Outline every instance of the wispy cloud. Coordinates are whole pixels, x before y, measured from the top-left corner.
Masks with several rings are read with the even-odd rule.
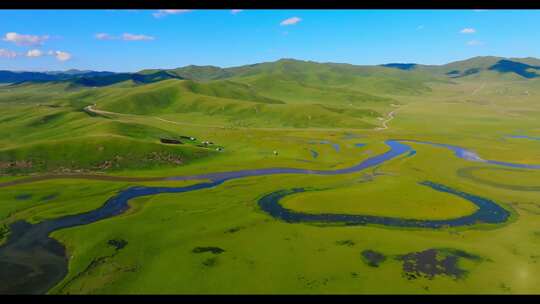
[[[419,27],[418,25],[416,29],[418,30],[422,30],[426,27],[423,25],[419,25]]]
[[[168,15],[180,14],[185,13],[192,11],[193,10],[187,9],[162,9],[152,14],[155,18],[159,18],[164,17]]]
[[[98,33],[94,35],[95,38],[99,40],[111,40],[116,39],[118,38],[107,33]]]
[[[71,53],[63,51],[54,50],[50,50],[46,52],[39,49],[33,49],[29,50],[25,53],[17,53],[13,51],[5,49],[0,49],[0,57],[10,58],[14,58],[20,56],[25,56],[31,58],[35,58],[45,56],[45,55],[54,57],[60,61],[66,61],[71,59],[72,57]]]
[[[470,46],[479,46],[484,45],[484,42],[476,40],[471,40],[466,43],[466,44]]]
[[[231,12],[231,14],[237,14],[243,11],[242,9],[232,9]]]
[[[294,25],[300,22],[302,19],[298,17],[293,17],[286,19],[281,22],[280,24],[281,26],[285,26]]]
[[[156,37],[140,34],[135,34],[125,33],[122,35],[122,39],[126,41],[148,41],[156,39],[154,38]]]
[[[54,51],[53,54],[56,58],[57,60],[62,61],[66,61],[71,59],[72,57],[72,55],[70,53],[62,51]],[[51,53],[50,51],[49,54]]]
[[[95,39],[100,40],[114,40],[135,41],[146,41],[155,40],[155,37],[147,35],[141,34],[137,34],[125,33],[120,36],[110,35],[112,34],[106,33],[98,33],[94,35]]]
[[[37,49],[31,49],[33,50],[28,50],[26,54],[27,57],[40,57],[44,54],[41,50]]]
[[[28,46],[39,45],[43,44],[43,42],[49,39],[49,36],[47,35],[42,36],[34,35],[19,34],[15,32],[9,32],[7,33],[6,33],[3,39],[4,41],[9,42],[15,43],[16,45],[23,46]]]
[[[472,34],[476,33],[476,30],[473,28],[465,28],[461,30],[460,33],[465,34]]]
[[[0,48],[0,58],[9,58],[9,59],[17,57],[17,56],[16,52],[9,50]]]

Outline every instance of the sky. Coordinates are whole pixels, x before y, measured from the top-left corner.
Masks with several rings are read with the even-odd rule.
[[[370,65],[398,62],[402,63],[443,64],[476,56],[527,57],[540,57],[540,10],[250,10],[224,10],[0,10],[0,70],[51,71],[74,69],[123,72],[133,72],[148,68],[174,68],[193,64],[226,67],[278,60],[282,58]]]

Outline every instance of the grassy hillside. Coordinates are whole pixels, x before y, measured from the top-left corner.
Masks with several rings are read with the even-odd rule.
[[[263,90],[247,84],[228,81],[220,81],[207,84],[203,84],[186,81],[171,80],[124,90],[119,89],[105,97],[95,99],[99,109],[115,112],[149,115],[174,114],[180,118],[182,114],[196,113],[206,115],[209,123],[216,120],[235,121],[242,121],[250,126],[290,127],[353,127],[364,128],[372,125],[368,122],[361,119],[373,119],[382,115],[378,111],[370,109],[373,104],[380,103],[379,108],[388,107],[392,101],[386,98],[372,97],[366,94],[356,94],[343,90],[337,91],[333,89],[326,90],[314,88],[306,88],[302,91],[298,89],[294,96],[283,94],[275,94],[271,97]]]
[[[161,138],[178,139],[181,134],[148,125],[121,122],[98,116],[90,116],[76,108],[66,105],[54,107],[38,105],[11,105],[7,104],[0,111],[0,148],[0,174],[12,174],[42,172],[100,172],[131,169],[150,169],[155,167],[182,166],[197,159],[211,156],[215,151],[207,148],[195,146],[200,142],[187,142],[182,145],[168,145],[160,143]]]
[[[277,61],[222,69],[213,67],[199,67],[193,66],[169,71],[189,70],[191,75],[199,75],[196,79],[208,80],[217,79],[233,79],[244,80],[250,83],[261,78],[260,82],[267,82],[276,79],[300,85],[305,85],[346,88],[373,93],[396,94],[416,94],[429,90],[422,82],[432,79],[430,75],[418,73],[408,75],[404,72],[389,68],[370,66],[358,66],[346,64],[326,63],[288,59],[282,59]],[[189,78],[189,74],[179,74]]]
[[[178,115],[194,113],[208,116],[208,123],[215,120],[233,122],[263,127],[356,127],[360,128],[373,127],[374,119],[381,116],[390,108],[390,104],[400,104],[397,100],[347,88],[300,83],[278,75],[261,75],[254,77],[234,78],[209,82],[197,82],[190,80],[171,79],[147,84],[139,84],[127,81],[103,87],[91,88],[76,86],[72,83],[28,83],[0,89],[0,102],[22,104],[45,104],[49,106],[68,106],[81,110],[86,106],[96,104],[99,109],[113,112],[146,115],[174,114]],[[37,94],[43,90],[46,94]]]
[[[130,169],[149,169],[167,166],[181,166],[197,158],[207,156],[212,152],[192,147],[177,147],[164,145],[157,142],[151,142],[136,140],[119,136],[108,135],[110,136],[89,136],[70,139],[52,140],[0,150],[0,172],[6,174],[39,172],[60,173],[87,172],[101,172]]]

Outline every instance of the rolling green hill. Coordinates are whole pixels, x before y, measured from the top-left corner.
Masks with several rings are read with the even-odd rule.
[[[400,103],[396,95],[415,95],[429,92],[429,87],[423,82],[434,79],[421,73],[406,78],[407,72],[378,67],[363,67],[344,64],[330,64],[286,59],[280,61],[224,69],[205,66],[201,67],[193,66],[172,70],[147,70],[132,74],[117,74],[104,77],[82,78],[57,82],[25,83],[5,88],[0,95],[0,101],[13,102],[17,100],[56,105],[68,105],[80,109],[96,103],[98,109],[119,113],[143,115],[178,115],[194,113],[200,115],[207,115],[209,119],[260,127],[333,127],[374,128],[374,121],[390,109],[390,105]],[[28,97],[45,88],[49,95],[34,99]],[[205,81],[181,79],[184,77],[198,78]]]
[[[182,163],[212,155],[213,150],[193,145],[170,146],[159,143],[160,138],[178,138],[179,134],[155,125],[158,120],[168,123],[189,123],[230,127],[269,128],[325,128],[376,129],[390,111],[417,98],[432,98],[440,93],[433,91],[433,84],[441,84],[449,94],[470,90],[470,94],[481,89],[486,79],[498,84],[484,92],[531,94],[540,90],[537,74],[539,60],[534,58],[510,59],[489,56],[477,57],[440,66],[430,66],[415,64],[390,64],[383,66],[362,66],[334,63],[321,63],[288,59],[229,68],[206,66],[190,66],[167,70],[146,70],[135,73],[117,73],[100,76],[86,72],[62,73],[58,75],[74,75],[74,78],[51,81],[25,82],[0,87],[0,102],[3,106],[0,117],[1,135],[0,161],[4,172],[52,171],[67,167],[71,170],[98,170],[102,164],[117,159],[118,168],[143,168],[150,154],[181,155]],[[97,147],[103,147],[107,151],[117,150],[126,155],[110,155],[106,153],[94,153]],[[118,120],[110,115],[134,115],[132,120]],[[176,161],[157,161],[158,165],[174,166]],[[57,159],[53,150],[62,146],[62,157]],[[33,159],[33,169],[26,168],[24,162]],[[129,154],[119,146],[129,147],[134,153]],[[115,170],[115,165],[105,165],[106,170]],[[78,161],[79,154],[90,155]],[[513,90],[505,89],[511,81]],[[88,110],[91,105],[97,112]]]
[[[353,102],[370,101],[375,103],[380,102],[387,105],[391,100],[377,97],[370,99],[370,95],[362,94],[356,95],[349,93],[350,100],[345,105],[344,93],[331,91],[325,92],[326,96],[330,101],[325,103],[324,95],[315,96],[311,91],[304,92],[297,90],[298,95],[297,99],[287,102],[260,94],[245,83],[237,83],[229,81],[222,81],[210,83],[195,83],[191,81],[169,80],[161,82],[127,89],[116,89],[105,95],[95,99],[98,108],[112,112],[142,115],[153,115],[172,114],[177,115],[195,113],[206,115],[209,123],[216,119],[223,119],[227,121],[243,121],[251,126],[294,127],[357,127],[362,128],[374,126],[362,120],[363,117],[374,118],[382,115],[369,107],[349,106]],[[312,103],[294,102],[301,98],[306,99],[309,93],[312,98]],[[336,100],[342,101],[343,105],[336,106]]]
[[[403,94],[417,93],[429,90],[422,82],[429,80],[433,80],[433,76],[423,73],[409,74],[389,68],[374,66],[357,66],[348,64],[330,63],[321,63],[291,59],[281,59],[274,62],[267,62],[228,68],[221,68],[210,66],[190,66],[166,71],[179,77],[202,81],[208,81],[220,79],[228,79],[250,83],[266,83],[275,80],[283,81],[301,85],[321,86],[346,88],[375,93],[396,94],[405,93]],[[146,70],[146,72],[154,73],[158,70]]]

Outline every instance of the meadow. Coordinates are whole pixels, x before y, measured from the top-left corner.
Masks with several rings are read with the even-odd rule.
[[[0,244],[9,244],[11,224],[23,220],[32,224],[97,209],[112,197],[131,187],[183,187],[207,181],[203,179],[176,181],[165,178],[248,169],[285,168],[332,170],[347,168],[388,151],[387,139],[419,140],[460,146],[477,153],[481,158],[521,164],[540,164],[540,140],[507,137],[514,134],[540,138],[540,81],[490,73],[450,79],[443,74],[460,63],[440,72],[422,68],[413,73],[385,67],[359,67],[284,60],[251,68],[241,67],[222,72],[188,69],[173,72],[193,79],[172,79],[140,84],[130,80],[104,86],[88,87],[66,82],[24,83],[0,88]],[[164,193],[130,199],[127,212],[85,225],[56,230],[50,236],[66,247],[67,275],[46,292],[53,294],[260,294],[350,294],[433,294],[540,293],[540,246],[540,170],[510,168],[458,158],[449,149],[416,143],[407,143],[416,152],[398,156],[379,165],[358,172],[336,175],[281,174],[233,179],[213,187],[182,193]],[[290,223],[274,218],[257,205],[262,196],[279,190],[296,188],[317,189],[284,197],[280,204],[287,209],[311,214],[332,213],[397,217],[412,219],[452,219],[472,214],[478,208],[465,199],[418,185],[424,181],[435,182],[492,200],[511,214],[506,222],[498,224],[477,223],[469,226],[436,229],[314,223]],[[378,129],[393,110],[395,117],[387,122],[388,129]],[[182,141],[176,145],[159,142],[162,137]],[[116,179],[92,179],[92,176],[110,176]]]

